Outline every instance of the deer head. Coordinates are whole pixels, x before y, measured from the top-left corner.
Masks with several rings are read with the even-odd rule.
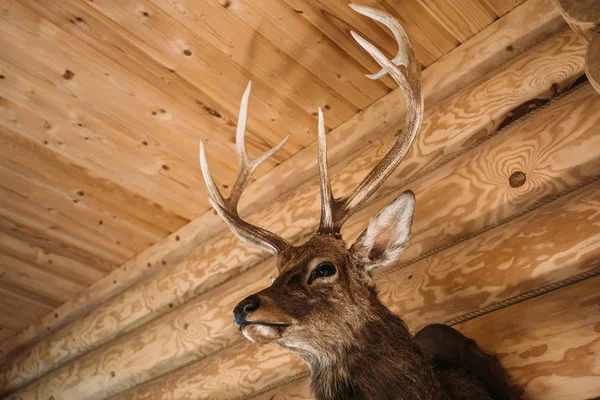
[[[325,132],[323,114],[319,108],[318,131],[318,158],[321,198],[321,216],[318,231],[308,242],[300,246],[293,246],[280,236],[245,222],[238,216],[237,203],[254,169],[263,161],[283,146],[287,139],[257,159],[250,159],[245,151],[244,138],[250,83],[242,99],[236,138],[240,172],[229,198],[224,198],[217,188],[209,171],[202,142],[199,150],[203,175],[209,190],[211,204],[236,235],[245,242],[277,255],[278,276],[269,287],[244,299],[234,308],[235,323],[249,340],[261,343],[273,342],[292,350],[304,358],[308,358],[331,351],[354,337],[364,322],[372,318],[376,308],[381,307],[371,283],[371,272],[395,260],[406,246],[410,234],[414,205],[414,196],[411,191],[403,193],[371,220],[368,227],[349,249],[339,234],[341,227],[355,211],[359,209],[393,171],[408,151],[420,127],[423,113],[423,100],[421,90],[420,67],[408,38],[401,25],[390,15],[370,8],[351,4],[354,10],[383,24],[391,30],[399,45],[399,54],[390,61],[374,46],[355,32],[351,32],[352,36],[382,67],[382,71],[366,77],[377,79],[389,74],[401,88],[406,98],[407,107],[405,123],[396,142],[386,155],[349,196],[334,198],[328,177]]]

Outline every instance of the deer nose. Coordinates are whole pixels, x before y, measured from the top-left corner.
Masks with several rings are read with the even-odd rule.
[[[252,295],[243,300],[237,304],[233,311],[235,324],[239,326],[245,322],[249,313],[259,308],[260,304],[260,301],[258,297],[254,295]]]

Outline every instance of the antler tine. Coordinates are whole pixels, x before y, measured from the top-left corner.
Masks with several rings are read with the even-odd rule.
[[[200,142],[200,163],[203,176],[209,192],[211,204],[221,217],[228,224],[230,228],[240,239],[249,244],[277,255],[290,245],[284,239],[277,235],[243,221],[239,216],[237,207],[240,198],[254,171],[259,165],[276,152],[287,142],[289,135],[277,145],[260,156],[253,159],[248,156],[245,144],[245,135],[249,97],[251,88],[251,82],[249,82],[242,98],[236,133],[236,149],[238,156],[239,171],[237,178],[228,198],[224,198],[213,179],[208,166],[203,141]]]
[[[326,137],[323,113],[319,106],[318,115],[318,161],[320,180],[321,202],[321,216],[319,232],[324,231],[330,232],[334,228],[333,211],[333,207],[335,203],[332,192],[329,179],[327,161],[327,156]]]
[[[340,199],[333,199],[331,193],[328,198],[322,196],[322,214],[319,232],[327,234],[338,234],[343,224],[375,191],[389,176],[407,153],[420,127],[423,116],[423,98],[421,90],[421,80],[420,67],[409,40],[403,28],[392,16],[372,8],[350,4],[352,8],[358,12],[382,23],[391,29],[398,42],[399,52],[392,62],[372,44],[355,32],[350,32],[354,38],[381,66],[385,72],[389,73],[400,87],[406,99],[407,108],[404,127],[394,145],[377,165],[363,180],[352,194]],[[321,149],[326,148],[320,144],[324,139],[319,141],[319,159],[320,171],[325,156],[321,155]],[[321,191],[325,195],[323,187],[329,187],[329,179],[324,183],[322,174]],[[400,71],[396,63],[406,66],[406,75]],[[374,79],[386,75],[378,73],[366,76]]]
[[[357,12],[381,23],[390,29],[399,47],[397,55],[390,61],[397,66],[403,65],[408,68],[411,65],[419,65],[415,63],[414,56],[409,38],[401,24],[397,20],[386,13],[379,10],[368,7],[355,4],[349,4],[350,7]],[[382,68],[380,71],[374,74],[368,74],[367,77],[374,80],[383,78],[388,73],[386,69]]]

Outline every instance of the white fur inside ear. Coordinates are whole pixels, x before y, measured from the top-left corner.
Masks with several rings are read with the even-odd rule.
[[[369,226],[360,236],[350,250],[359,260],[364,266],[367,271],[386,265],[396,260],[405,248],[410,235],[414,210],[414,194],[410,191],[405,192],[388,205],[376,216],[371,218]]]

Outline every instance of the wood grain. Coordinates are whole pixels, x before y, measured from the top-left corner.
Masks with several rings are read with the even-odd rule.
[[[428,104],[434,104],[449,96],[493,70],[496,66],[514,58],[530,47],[541,37],[552,33],[566,25],[558,11],[544,0],[529,0],[513,12],[491,25],[424,71],[424,94]],[[0,361],[13,355],[20,349],[89,311],[96,306],[140,281],[162,264],[176,264],[207,239],[226,227],[212,212],[207,212],[174,234],[159,242],[113,272],[85,292],[65,304],[9,341],[0,344]],[[241,201],[240,205],[243,215],[252,212],[281,197],[282,193],[296,189],[299,183],[316,177],[316,146],[310,146],[259,178],[247,188],[247,194]],[[380,122],[396,115],[388,111],[403,106],[399,100],[391,101],[392,98],[400,99],[402,95],[397,90],[340,126],[329,134],[329,161],[331,165],[343,161],[352,156],[368,137],[376,137],[388,131]],[[28,238],[49,247],[57,247],[42,238],[34,238],[29,233]],[[143,183],[138,175],[141,186],[151,188],[152,183]],[[539,16],[533,21],[528,17],[533,14]],[[279,182],[274,189],[268,182]],[[164,178],[164,174],[159,174],[154,180]],[[76,32],[87,33],[88,29],[80,29]],[[118,47],[122,48],[125,44],[117,41]],[[79,146],[92,141],[80,141]],[[80,152],[66,152],[73,156]],[[113,34],[101,36],[114,38]],[[505,50],[510,44],[512,51]],[[133,50],[127,46],[129,55]],[[358,54],[366,55],[361,49]],[[91,258],[88,263],[96,263]],[[355,50],[352,55],[357,58]],[[356,49],[353,43],[350,48]]]
[[[274,45],[278,46],[285,54],[293,59],[325,83],[359,109],[363,109],[386,94],[391,88],[380,81],[373,81],[364,79],[365,69],[328,38],[323,36],[319,30],[307,23],[298,12],[293,10],[280,0],[263,0],[259,1],[235,1],[227,8],[220,7],[235,18],[227,17],[233,20],[236,25],[246,25],[253,29]],[[241,42],[236,36],[235,44]],[[301,86],[301,81],[295,84]],[[210,18],[208,14],[204,16]]]
[[[137,76],[76,40],[72,40],[66,33],[21,5],[8,1],[4,7],[5,22],[2,26],[3,38],[3,62],[8,64],[12,71],[45,88],[46,92],[73,103],[77,109],[90,113],[137,142],[137,153],[144,140],[163,150],[163,163],[156,166],[156,174],[179,172],[178,179],[188,192],[197,200],[175,210],[179,215],[189,218],[195,215],[194,210],[206,210],[205,189],[198,184],[197,167],[197,146],[200,138],[209,139],[214,153],[208,157],[221,180],[234,180],[235,171],[230,164],[213,154],[234,156],[233,143],[220,137],[214,138],[207,133],[203,119],[198,116],[197,110],[191,110]],[[112,99],[130,99],[132,93],[138,93],[134,101],[127,101],[127,107]],[[27,90],[9,94],[22,97],[36,95]],[[68,69],[75,75],[70,79],[64,79],[63,74]],[[28,52],[31,47],[40,48],[34,53]],[[85,75],[86,79],[78,79],[78,72]],[[7,73],[7,83],[12,81]],[[40,77],[50,77],[49,81]]]
[[[231,91],[221,93],[215,98],[213,93],[206,91],[206,84],[200,79],[202,75],[182,77],[181,71],[170,67],[180,63],[181,53],[174,54],[172,58],[167,58],[164,54],[160,57],[153,57],[153,50],[145,43],[127,29],[129,25],[146,19],[143,14],[132,16],[133,21],[122,26],[88,5],[76,0],[72,0],[47,4],[22,0],[23,4],[103,55],[141,77],[191,109],[197,110],[206,116],[204,126],[216,135],[225,135],[232,138],[239,109],[239,102],[245,83]],[[291,124],[300,126],[310,120],[298,120],[299,117],[279,112],[276,118],[263,119],[254,114],[249,115],[247,130],[247,143],[252,148],[256,147],[264,151],[269,142],[281,140]],[[253,110],[260,110],[260,113],[266,112],[262,101],[258,105],[253,91]],[[271,107],[266,115],[275,115],[276,110]],[[288,149],[283,149],[278,157],[284,154],[290,155]]]
[[[402,187],[416,193],[417,206],[411,236],[412,242],[399,258],[399,263],[406,263],[437,248],[443,248],[472,233],[524,211],[539,202],[571,189],[600,173],[600,165],[596,149],[600,147],[596,128],[600,123],[600,100],[588,84],[563,97],[526,118],[504,129],[478,146],[476,151],[470,156],[450,161],[419,179]],[[361,210],[342,230],[345,238],[351,242],[367,227],[369,216],[374,215],[399,194],[397,187],[393,192]],[[524,180],[516,184],[511,180],[520,173]],[[405,164],[400,169],[411,168]]]
[[[415,182],[424,189],[416,192],[424,215],[459,215],[453,202],[446,200],[439,203],[440,193],[454,193],[456,188],[464,188],[468,196],[463,196],[459,208],[469,210],[468,215],[475,220],[481,220],[487,225],[526,210],[540,199],[554,195],[600,175],[600,166],[595,149],[598,145],[594,127],[599,123],[600,115],[591,111],[600,108],[600,101],[591,88],[587,86],[560,100],[530,118],[530,124],[523,123],[486,142],[475,154],[467,153],[448,164],[447,168],[439,169]],[[78,360],[76,364],[50,374],[32,387],[48,387],[43,381],[65,381],[74,374],[80,378],[74,388],[62,387],[63,391],[75,390],[92,398],[106,395],[177,368],[213,352],[232,341],[236,330],[231,326],[230,311],[239,299],[263,286],[268,276],[274,272],[272,261],[234,280],[235,284],[219,290],[229,294],[217,304],[200,304],[195,300],[164,316],[155,320],[140,330],[132,332],[105,347]],[[488,165],[515,165],[515,160],[523,159],[533,167],[527,172],[534,184],[514,195],[511,206],[502,194],[506,189],[506,180],[489,180],[495,173],[480,174],[477,167],[485,160]],[[114,379],[103,389],[96,384],[91,387],[85,382],[94,381],[97,365],[104,365],[109,358],[114,362],[116,353],[120,362],[111,369],[118,378]],[[178,338],[182,321],[192,327],[201,318],[211,322],[196,328],[198,332],[206,332],[209,339],[183,343]],[[444,236],[466,236],[477,230],[477,226],[464,222],[464,230],[446,229],[451,233],[436,232],[437,243],[444,243]],[[17,376],[26,376],[25,370],[12,368],[5,381],[18,382]],[[431,222],[425,221],[422,226],[415,225],[414,234],[418,238],[417,245],[424,241],[420,234]],[[45,361],[49,355],[35,351],[30,360],[37,359],[36,366]],[[449,177],[460,177],[471,184],[449,180]],[[428,244],[423,252],[436,248],[434,244]],[[582,164],[571,165],[571,159],[579,159]],[[519,146],[525,150],[521,156],[515,150]],[[558,178],[568,183],[564,186],[557,185]],[[509,160],[490,163],[490,159],[502,160],[505,156]],[[600,240],[590,237],[592,247]],[[366,225],[370,215],[366,214],[362,219]],[[380,292],[385,300],[386,291],[385,286]],[[496,209],[505,209],[506,214],[498,213]],[[545,176],[544,180],[537,180],[534,176]],[[214,300],[214,295],[210,292],[205,295]],[[477,204],[485,204],[488,211]],[[562,132],[548,135],[544,132]],[[530,154],[540,154],[536,159]],[[59,350],[65,346],[54,346]],[[500,242],[496,237],[492,242]],[[47,348],[51,353],[56,350]],[[489,154],[498,154],[495,158]]]
[[[37,203],[56,211],[71,215],[87,228],[89,240],[93,241],[96,236],[104,237],[119,245],[134,252],[147,247],[166,235],[169,228],[173,229],[182,224],[184,220],[163,213],[159,206],[146,199],[138,197],[112,182],[103,180],[83,169],[72,166],[67,160],[9,130],[0,129],[0,174],[4,185]],[[153,220],[147,217],[155,213],[159,215]]]
[[[413,332],[428,323],[443,322],[457,315],[463,315],[507,300],[547,285],[568,279],[578,274],[600,268],[600,183],[596,182],[534,211],[499,228],[480,235],[404,269],[388,268],[376,276],[376,283],[382,301],[405,320]],[[210,335],[227,329],[231,331],[232,350],[218,353],[199,363],[192,364],[155,381],[134,388],[116,397],[120,399],[152,399],[185,398],[185,393],[201,393],[203,398],[228,399],[249,395],[284,378],[289,379],[297,374],[302,361],[290,360],[291,371],[284,376],[271,374],[273,370],[279,371],[282,367],[272,366],[269,359],[258,360],[254,354],[262,347],[251,347],[246,350],[234,342],[242,337],[231,324],[229,315],[223,310],[223,322],[209,328],[198,328],[198,322],[189,318],[189,329],[195,332],[206,332]],[[203,365],[209,362],[230,364],[232,357],[239,358],[242,351],[242,359],[253,360],[230,369],[219,378],[222,383],[230,376],[236,376],[237,382],[230,381],[226,386],[212,384],[214,377],[203,378]],[[255,275],[255,270],[236,280],[240,284],[221,290],[231,296],[245,282],[261,282],[266,286],[269,270],[265,264],[261,277]],[[215,304],[209,293],[204,296],[209,303],[197,304],[196,310],[214,310],[222,307]],[[575,232],[564,229],[574,219],[580,228]],[[280,350],[272,355],[278,360],[286,351]],[[255,284],[240,295],[239,299],[253,291]],[[250,380],[257,380],[260,375],[260,384],[248,385]],[[213,325],[218,320],[212,315],[207,315]],[[234,391],[238,397],[228,395]],[[211,337],[210,342],[214,342],[217,338]]]
[[[600,283],[600,279],[596,277],[477,318],[457,326],[464,334],[476,340],[485,351],[499,355],[502,364],[521,397],[527,399],[544,399],[577,400],[587,398],[597,398],[600,392],[597,364],[597,355],[599,348],[599,324],[598,313],[600,305],[596,288]],[[308,388],[308,378],[302,378],[251,398],[255,400],[304,400],[313,399]]]
[[[448,28],[457,39],[463,42],[493,22],[496,16],[489,8],[487,8],[484,2],[476,0],[422,0],[423,4]]]
[[[143,309],[151,304],[148,301],[158,304],[163,304],[163,310],[167,308],[168,304],[173,304],[174,306],[184,301],[183,294],[171,297],[170,293],[162,290],[158,297],[147,297],[147,290],[155,290],[155,283],[151,283],[152,286],[145,286],[153,289],[135,288],[131,289],[111,305],[98,309],[86,319],[77,321],[71,326],[72,330],[59,332],[52,341],[41,344],[33,353],[41,356],[34,356],[39,360],[35,364],[48,362],[43,360],[54,360],[54,362],[45,365],[57,365],[59,361],[55,357],[64,360],[69,358],[74,354],[72,349],[65,353],[60,350],[55,356],[48,358],[47,353],[55,351],[51,349],[61,349],[65,347],[57,344],[63,342],[70,343],[70,348],[78,351],[77,346],[72,344],[74,339],[76,344],[82,339],[81,332],[88,332],[95,330],[102,335],[97,336],[101,343],[112,338],[118,333],[119,325],[126,328],[121,330],[129,330],[138,326],[142,322],[158,314],[160,310],[159,306],[151,306],[155,311],[148,313]],[[231,276],[235,275],[235,271],[228,270],[223,272],[221,268],[213,262],[206,261],[206,255],[200,253],[197,259],[195,256],[184,261],[182,265],[187,265],[187,269],[179,270],[177,279],[172,273],[167,274],[167,271],[162,271],[153,279],[162,279],[162,282],[192,282],[192,280],[205,280],[207,286],[197,286],[203,290],[207,290],[212,286],[219,283],[219,279],[225,279],[221,276],[217,275],[212,276],[208,275],[210,270]],[[135,306],[135,313],[128,311],[124,314],[120,312],[125,318],[117,321],[117,326],[111,325],[103,325],[99,331],[95,321],[99,313],[104,313],[112,319],[118,315],[112,307],[117,307],[123,310],[127,310],[127,308],[121,308],[130,301],[132,305],[138,303],[139,295],[148,299],[142,308]],[[224,260],[224,264],[231,268],[231,266],[241,262],[242,257],[252,260],[250,257],[257,257],[256,252],[242,248],[243,253],[235,253],[229,252],[226,257],[231,257],[230,261]],[[217,249],[221,249],[235,242],[235,238],[227,239],[222,238],[220,242],[214,242]],[[88,343],[82,345],[82,349],[89,348],[92,342],[88,341],[93,337],[90,333],[83,336]],[[314,195],[310,202],[311,207],[318,209],[318,198]],[[253,262],[249,262],[245,265],[239,265],[235,267],[238,272],[249,267]],[[306,208],[310,197],[302,198],[302,207]],[[197,267],[201,274],[191,275]],[[188,290],[190,289],[173,286],[178,290]],[[164,288],[165,283],[159,283],[158,287]],[[564,44],[565,38],[561,36],[560,42]],[[315,223],[313,218],[309,218],[309,223]],[[172,303],[164,303],[168,298]],[[539,57],[531,56],[534,61]],[[296,209],[299,207],[296,206],[289,209]],[[437,131],[433,127],[432,132]],[[271,215],[267,211],[266,216]],[[566,50],[563,54],[567,55]],[[478,121],[478,118],[472,121]],[[221,255],[218,259],[222,259]],[[198,289],[195,293],[199,293]]]
[[[588,47],[586,58],[586,74],[590,82],[599,94],[600,92],[600,33],[597,33],[592,39]]]

